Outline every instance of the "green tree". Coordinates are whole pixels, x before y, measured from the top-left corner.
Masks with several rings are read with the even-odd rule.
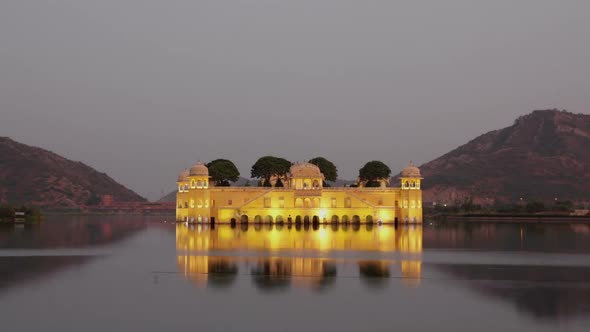
[[[364,181],[368,183],[373,184],[379,180],[389,178],[391,174],[390,168],[381,161],[370,161],[363,166],[359,171],[359,177],[361,181]]]
[[[87,200],[86,205],[92,206],[99,205],[102,201],[100,197],[96,193],[92,192],[91,193],[88,199]]]
[[[285,159],[277,157],[271,156],[265,156],[258,159],[252,167],[251,172],[251,177],[263,180],[264,185],[270,185],[270,180],[273,175],[280,176],[286,175],[289,171],[291,164],[291,162]]]
[[[326,181],[332,181],[332,182],[336,181],[338,174],[337,167],[330,161],[322,157],[316,157],[310,160],[309,159],[309,163],[313,164],[319,167],[320,171],[322,172],[324,176]],[[326,186],[326,184],[324,181],[324,186]]]
[[[526,211],[529,213],[533,213],[540,212],[545,210],[545,206],[543,202],[539,201],[532,201],[526,204]]]
[[[214,182],[216,186],[230,186],[230,182],[234,182],[238,181],[240,174],[237,168],[234,163],[229,160],[223,159],[217,159],[210,162],[206,165],[209,170],[209,174]]]

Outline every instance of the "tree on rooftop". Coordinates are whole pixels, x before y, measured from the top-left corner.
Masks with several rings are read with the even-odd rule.
[[[276,176],[280,177],[285,175],[288,173],[291,166],[291,162],[283,158],[276,157],[272,156],[265,156],[258,159],[252,167],[251,172],[251,176],[254,178],[258,178],[262,180],[264,184],[270,184],[270,180],[272,176]]]
[[[336,181],[338,174],[337,167],[330,161],[322,157],[316,157],[310,160],[309,159],[309,163],[313,164],[319,167],[320,170],[324,176],[326,181],[332,181],[332,182]],[[324,181],[324,186],[325,188],[326,184]]]
[[[391,176],[391,171],[389,167],[380,161],[370,161],[363,166],[359,171],[359,178],[361,182],[371,183],[371,185],[380,180],[387,179]]]
[[[206,165],[209,171],[209,175],[216,186],[230,186],[230,182],[234,182],[238,181],[240,174],[237,168],[234,163],[229,160],[223,159],[217,159],[210,162]]]

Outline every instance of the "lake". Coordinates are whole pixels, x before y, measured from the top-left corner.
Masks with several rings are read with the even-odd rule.
[[[554,331],[590,331],[590,225],[526,225],[492,224],[449,225],[428,223],[423,226],[282,225],[190,226],[163,222],[163,217],[106,216],[86,217],[50,216],[43,224],[34,226],[0,227],[0,321],[3,331],[157,331],[190,330],[213,331],[426,331]]]

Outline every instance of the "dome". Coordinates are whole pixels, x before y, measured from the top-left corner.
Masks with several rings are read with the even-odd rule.
[[[209,176],[208,168],[202,163],[199,160],[194,166],[190,168],[190,173],[189,171],[190,176]]]
[[[290,171],[291,177],[320,178],[324,177],[319,168],[319,167],[313,164],[304,162],[305,163],[296,163],[291,166]]]
[[[186,181],[188,176],[190,175],[189,171],[190,170],[186,169],[179,174],[178,179],[177,181],[180,182]]]
[[[401,175],[402,177],[406,177],[419,178],[422,176],[418,167],[414,166],[413,162],[410,162],[408,166],[402,170]]]

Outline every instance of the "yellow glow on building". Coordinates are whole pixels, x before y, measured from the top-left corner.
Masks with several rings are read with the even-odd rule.
[[[422,223],[422,204],[421,177],[419,169],[411,164],[402,171],[400,187],[359,188],[343,187],[323,188],[322,181],[324,176],[315,165],[306,163],[294,164],[285,178],[284,187],[215,187],[210,184],[207,166],[198,163],[189,170],[182,172],[178,178],[177,211],[177,220],[190,223],[208,223],[212,221],[219,223],[229,223],[233,221],[240,223],[257,222],[274,223],[278,222],[291,223],[369,223],[373,222],[394,223]]]

